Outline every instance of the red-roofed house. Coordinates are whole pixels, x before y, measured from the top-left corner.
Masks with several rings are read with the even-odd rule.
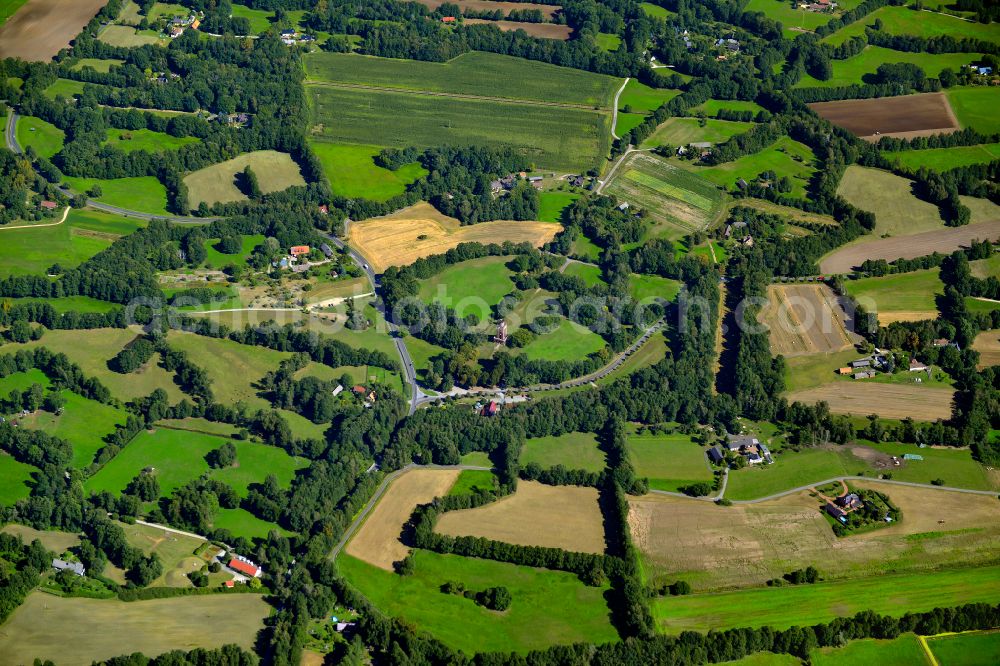
[[[45,200],[40,203],[41,208],[48,210],[53,210],[57,208],[58,204],[52,201]]]
[[[499,404],[495,401],[490,401],[483,411],[483,414],[488,417],[494,416],[498,413],[499,409]]]
[[[254,578],[259,578],[263,571],[253,563],[234,557],[229,560],[228,567],[238,572]]]
[[[365,386],[357,385],[352,388],[353,392],[357,394],[364,394],[366,390]]]
[[[223,583],[224,587],[229,588],[234,588],[235,586],[235,581],[233,580],[228,580]]]
[[[329,209],[328,205],[324,204],[319,206],[319,212],[324,215],[328,215],[329,213]]]
[[[457,19],[453,16],[445,16],[441,18],[441,22],[446,23],[455,23]]]
[[[298,257],[304,255],[308,255],[310,251],[310,247],[302,245],[300,246],[292,246],[290,249],[290,254],[294,257]]]

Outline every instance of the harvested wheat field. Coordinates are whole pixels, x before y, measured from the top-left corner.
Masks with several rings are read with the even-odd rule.
[[[879,325],[884,326],[897,322],[909,322],[929,320],[935,320],[938,316],[937,310],[915,310],[913,311],[878,312],[878,319]]]
[[[884,418],[895,419],[911,418],[921,421],[931,421],[950,418],[952,414],[952,400],[955,393],[952,389],[911,385],[900,385],[872,382],[855,381],[851,382],[836,382],[787,394],[788,402],[797,401],[810,404],[820,401],[828,402],[831,413],[861,416],[876,414]]]
[[[416,0],[432,11],[436,9],[447,2],[458,6],[461,10],[486,11],[503,11],[505,16],[512,10],[539,10],[546,19],[550,20],[557,11],[562,7],[557,5],[515,2],[508,2],[492,0]]]
[[[882,136],[891,136],[904,138],[951,133],[959,129],[959,124],[944,93],[926,93],[906,96],[812,103],[807,105],[820,116],[866,140],[875,141]]]
[[[567,486],[551,486],[531,481],[521,481],[515,494],[479,508],[448,512],[441,516],[437,525],[437,532],[454,536],[476,536],[519,545],[551,547],[576,552],[602,553],[605,549],[603,518],[599,508],[597,490],[589,487]]]
[[[900,258],[910,259],[938,252],[947,253],[968,245],[972,240],[997,239],[1000,235],[1000,218],[959,227],[941,229],[902,237],[876,238],[852,245],[845,246],[831,253],[820,261],[820,270],[827,274],[847,273],[867,259],[883,259],[890,261]]]
[[[373,269],[380,273],[390,266],[406,266],[420,258],[445,252],[463,242],[498,243],[509,241],[517,243],[528,242],[537,247],[551,241],[561,228],[560,224],[530,221],[494,221],[462,226],[458,220],[442,214],[429,204],[422,202],[388,215],[350,224],[348,242],[368,259]]]
[[[459,470],[420,469],[406,472],[393,481],[383,496],[357,533],[346,546],[345,550],[348,554],[384,569],[392,570],[394,562],[404,559],[410,550],[399,540],[403,526],[410,518],[417,505],[430,502],[433,498],[446,495],[459,475]]]
[[[630,501],[629,525],[636,545],[643,553],[654,581],[688,580],[698,591],[756,586],[790,571],[812,565],[820,569],[825,579],[857,577],[992,561],[994,549],[1000,545],[1000,506],[995,497],[893,485],[871,481],[856,484],[884,492],[903,511],[903,520],[895,525],[838,539],[820,510],[821,500],[804,492],[761,503],[724,507],[688,499],[649,495]]]
[[[71,41],[105,4],[107,0],[76,0],[69,2],[62,0],[30,0],[0,27],[0,59],[18,57],[30,61],[48,61],[62,49],[68,47]]]
[[[1000,365],[1000,331],[994,330],[981,332],[974,340],[973,348],[980,354],[979,368],[983,368],[995,365]]]
[[[860,338],[853,330],[853,319],[845,310],[842,303],[828,286],[820,284],[803,284],[799,285],[771,285],[768,290],[768,304],[761,313],[761,321],[769,327],[769,336],[773,353],[788,356],[795,356],[843,351],[852,347]]]
[[[569,40],[573,29],[566,25],[550,23],[534,23],[500,20],[488,20],[467,18],[462,20],[467,25],[490,24],[505,32],[510,32],[522,30],[533,37],[562,40]]]

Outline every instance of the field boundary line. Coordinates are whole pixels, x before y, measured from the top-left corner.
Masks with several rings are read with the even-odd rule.
[[[161,529],[165,531],[205,541],[209,543],[213,542],[212,540],[204,536],[155,523],[148,522],[140,519],[136,519],[136,524],[139,524],[157,529]]]
[[[630,77],[626,77],[622,85],[615,95],[613,102],[613,111],[611,127],[611,135],[613,139],[620,139],[616,132],[616,126],[618,114],[619,100],[620,96],[630,80]]]
[[[529,100],[517,98],[481,95],[469,93],[458,93],[389,87],[360,84],[312,80],[306,80],[305,85],[313,87],[322,87],[349,90],[394,93],[406,95],[441,97],[468,100],[475,100],[508,103],[514,105],[534,106],[569,109],[587,111],[600,114],[606,113],[607,107],[601,107],[596,109],[591,105],[556,102],[549,102],[542,100]]]
[[[921,646],[927,658],[928,662],[931,666],[940,666],[939,662],[934,655],[927,642],[925,637],[921,635],[917,635],[918,639]]]
[[[67,205],[63,212],[62,218],[57,222],[38,224],[30,224],[11,226],[4,225],[0,226],[0,230],[10,230],[23,229],[40,228],[58,226],[64,223],[72,206]]]

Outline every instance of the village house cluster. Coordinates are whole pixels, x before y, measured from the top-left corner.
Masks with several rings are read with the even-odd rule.
[[[740,435],[729,435],[723,446],[729,454],[730,460],[740,456],[747,465],[765,464],[773,464],[774,460],[772,454],[767,446],[756,437]],[[707,454],[711,462],[718,465],[726,463],[727,457],[718,446],[713,446],[708,449]]]

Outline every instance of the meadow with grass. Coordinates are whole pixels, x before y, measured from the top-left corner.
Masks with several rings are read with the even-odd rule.
[[[966,20],[945,14],[916,10],[909,6],[890,6],[883,7],[827,36],[821,41],[834,45],[840,45],[851,37],[864,35],[866,27],[880,21],[884,32],[891,35],[904,35],[931,38],[946,35],[960,39],[964,38],[988,40],[997,40],[995,24],[982,24],[973,20]],[[941,69],[927,70],[928,75],[936,75]]]
[[[418,298],[427,303],[437,302],[459,310],[459,316],[475,313],[483,320],[490,318],[489,308],[498,303],[502,297],[513,290],[512,273],[506,265],[510,257],[485,257],[457,263],[447,267],[436,275],[420,281]]]
[[[978,145],[893,152],[883,153],[888,159],[897,161],[900,165],[914,170],[924,167],[937,171],[947,171],[955,168],[979,164],[984,164],[1000,159],[1000,143]]]
[[[979,60],[981,54],[967,53],[943,53],[933,54],[920,52],[914,53],[893,50],[875,46],[868,46],[859,54],[847,60],[832,60],[833,74],[828,80],[818,80],[807,74],[801,78],[795,87],[837,87],[864,83],[867,75],[874,74],[880,65],[887,63],[907,63],[919,66],[929,75],[935,75],[943,69],[957,70]],[[775,0],[764,0],[770,2]]]
[[[567,319],[561,319],[558,326],[551,330],[544,331],[539,334],[527,345],[521,349],[521,354],[532,360],[569,361],[579,360],[591,354],[603,350],[607,345],[602,337],[582,326]]]
[[[984,86],[974,87],[956,87],[950,88],[945,91],[950,105],[963,129],[971,126],[979,132],[992,134],[1000,133],[1000,118],[996,112],[996,96],[995,89]]]
[[[681,487],[702,482],[712,483],[713,474],[703,446],[693,441],[689,435],[679,433],[669,434],[632,432],[627,437],[627,448],[629,457],[638,475],[648,478],[650,488],[658,490],[677,492]]]
[[[65,137],[65,133],[54,125],[38,118],[27,116],[22,116],[18,118],[15,131],[17,142],[23,148],[32,147],[37,154],[49,159],[62,149]]]
[[[751,128],[751,123],[709,119],[702,121],[695,118],[688,118],[676,117],[668,119],[663,123],[642,143],[642,147],[655,147],[667,145],[677,148],[688,144],[705,142],[714,143],[722,143],[738,134],[742,134]]]
[[[108,179],[85,178],[64,176],[63,182],[76,192],[87,194],[93,192],[95,187],[100,187],[100,195],[88,197],[101,202],[127,210],[131,210],[158,215],[168,215],[167,207],[167,195],[165,186],[154,176],[148,176]]]
[[[860,302],[865,303],[868,310],[878,312],[880,320],[883,324],[897,320],[903,321],[908,320],[933,319],[937,317],[937,299],[943,294],[944,286],[939,277],[939,269],[935,268],[879,277],[872,277],[846,281],[844,287],[849,295]]]
[[[334,195],[350,198],[361,197],[377,201],[383,201],[404,193],[407,186],[428,173],[419,163],[406,165],[394,171],[380,167],[373,160],[383,149],[377,146],[353,145],[313,141],[311,146],[321,164]]]
[[[114,128],[106,129],[107,135],[106,145],[114,146],[125,152],[141,150],[154,153],[166,150],[173,150],[201,141],[196,137],[191,136],[183,137],[176,137],[163,132],[159,132],[147,129],[125,130]]]
[[[593,433],[570,432],[560,435],[532,438],[525,441],[519,459],[522,465],[534,463],[546,469],[561,465],[568,469],[580,469],[592,472],[599,472],[606,467],[606,455],[601,449],[597,436]]]
[[[271,150],[260,150],[240,155],[235,158],[197,170],[185,176],[183,180],[189,191],[189,202],[193,209],[203,202],[209,205],[245,200],[246,196],[236,185],[236,176],[249,166],[257,176],[262,193],[282,191],[291,187],[306,185],[299,168],[289,154]]]
[[[757,153],[745,156],[733,161],[710,167],[693,167],[694,173],[711,182],[730,190],[735,190],[739,179],[750,181],[756,179],[759,174],[769,171],[774,172],[778,178],[786,176],[791,179],[792,187],[791,196],[803,197],[809,180],[816,169],[816,156],[807,146],[788,137],[782,137],[772,145]]]

